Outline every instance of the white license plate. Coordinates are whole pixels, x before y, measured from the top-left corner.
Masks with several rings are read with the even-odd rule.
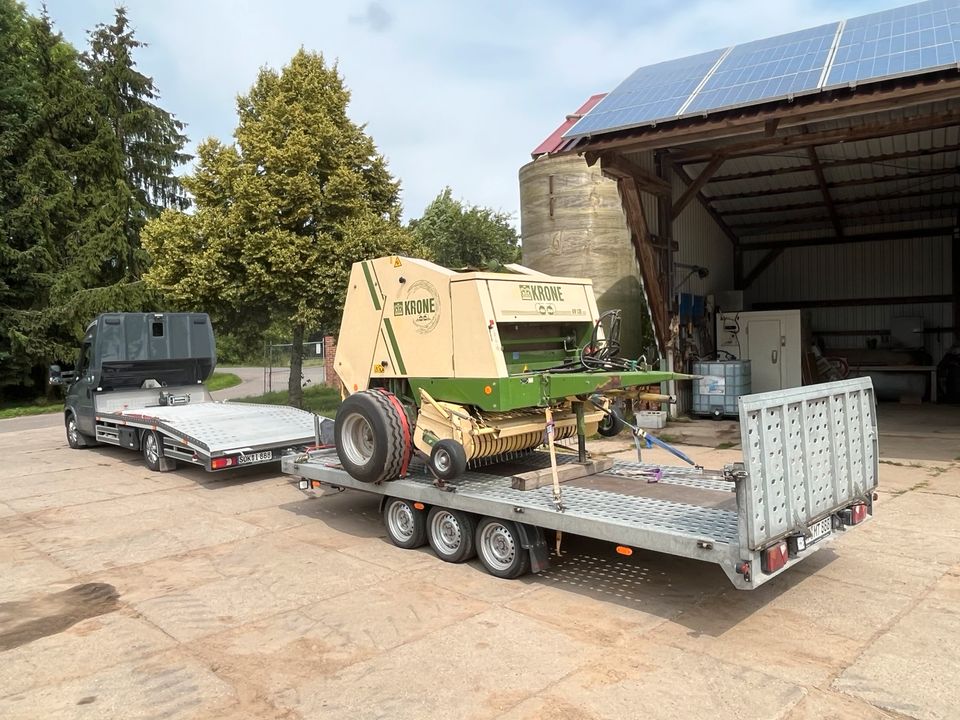
[[[806,539],[806,544],[809,545],[818,541],[829,535],[832,531],[832,517],[828,517],[808,526],[808,536]]]
[[[248,464],[261,462],[271,460],[273,456],[272,451],[261,451],[263,452],[251,453],[239,456],[238,460],[239,464]]]

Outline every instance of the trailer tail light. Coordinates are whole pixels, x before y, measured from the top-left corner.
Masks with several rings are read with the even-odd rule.
[[[858,503],[844,510],[842,514],[843,521],[845,525],[855,525],[860,523],[866,519],[867,515],[867,505],[864,503]]]
[[[236,464],[236,459],[231,457],[219,457],[211,460],[211,470],[217,470],[227,468]]]
[[[768,574],[778,571],[786,565],[789,556],[788,545],[787,541],[782,541],[763,550],[761,558],[761,567],[764,573]]]

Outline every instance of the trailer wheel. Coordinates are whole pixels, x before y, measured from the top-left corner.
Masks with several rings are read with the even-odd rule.
[[[375,483],[400,477],[407,445],[404,429],[405,418],[401,418],[389,395],[378,391],[363,391],[352,394],[344,400],[336,416],[334,432],[337,452],[344,469],[353,477],[362,482]]]
[[[389,538],[395,546],[407,549],[420,547],[427,542],[426,514],[422,509],[418,509],[409,501],[397,498],[388,498],[385,503],[383,512],[385,525]]]
[[[144,431],[141,440],[141,446],[142,452],[146,466],[152,471],[156,472],[161,471],[162,462],[161,453],[161,445],[160,436],[154,431]],[[172,459],[167,462],[175,462]]]
[[[462,475],[466,468],[467,462],[465,451],[461,444],[451,439],[444,439],[439,441],[433,446],[430,458],[430,468],[439,479],[446,480],[452,480]]]
[[[604,414],[598,425],[597,432],[604,437],[613,437],[619,435],[625,426],[624,422],[619,417],[612,414]]]
[[[518,529],[515,522],[488,517],[481,520],[476,529],[476,546],[479,559],[488,572],[496,577],[507,579],[515,579],[530,571],[530,552],[522,546]]]
[[[69,447],[73,449],[81,449],[89,447],[94,443],[89,437],[79,431],[75,416],[71,411],[66,415],[65,422],[65,429]]]
[[[458,511],[435,507],[431,507],[427,517],[427,536],[430,545],[439,558],[447,562],[460,563],[470,559],[476,554],[475,545],[476,520],[472,515]]]

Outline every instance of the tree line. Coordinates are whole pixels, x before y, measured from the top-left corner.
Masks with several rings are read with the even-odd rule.
[[[198,144],[195,158],[186,154],[185,124],[159,105],[159,89],[136,65],[139,42],[123,7],[118,8],[111,23],[95,25],[82,53],[64,40],[45,11],[33,17],[16,0],[0,0],[0,398],[42,392],[46,364],[71,358],[86,324],[101,311],[186,310],[210,312],[218,333],[257,348],[269,330],[292,338],[290,401],[299,404],[302,344],[313,335],[337,331],[350,266],[357,260],[391,253],[425,257],[450,267],[484,267],[518,260],[518,237],[507,215],[458,201],[446,187],[417,220],[402,224],[399,184],[364,127],[347,116],[350,94],[337,66],[318,53],[300,49],[282,69],[262,68],[249,90],[236,99],[237,124],[231,143],[210,137]]]

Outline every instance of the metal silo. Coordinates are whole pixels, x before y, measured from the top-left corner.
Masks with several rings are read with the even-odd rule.
[[[635,257],[616,184],[602,175],[598,165],[591,167],[579,156],[543,156],[521,167],[519,174],[521,209],[522,260],[524,265],[547,274],[592,278],[599,310],[618,308],[623,311],[621,335],[623,356],[635,358],[644,352],[643,332],[647,316]]]

